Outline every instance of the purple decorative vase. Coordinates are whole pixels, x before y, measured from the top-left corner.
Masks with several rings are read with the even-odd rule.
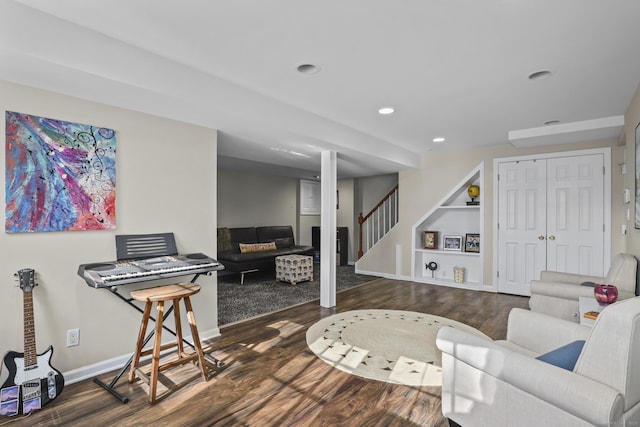
[[[597,284],[594,289],[594,295],[597,301],[603,304],[608,304],[612,303],[616,301],[618,296],[618,290],[616,286],[608,284]]]

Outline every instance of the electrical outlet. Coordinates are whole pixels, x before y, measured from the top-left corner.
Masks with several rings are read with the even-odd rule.
[[[79,329],[71,329],[67,331],[67,347],[79,346]]]

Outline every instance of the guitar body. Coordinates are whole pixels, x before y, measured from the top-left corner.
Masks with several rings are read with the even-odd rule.
[[[0,415],[12,416],[30,413],[41,408],[57,398],[64,386],[64,379],[61,373],[50,365],[53,349],[51,345],[44,353],[36,354],[35,331],[32,290],[35,285],[35,271],[31,269],[21,269],[15,276],[19,278],[20,286],[23,291],[24,319],[24,333],[25,353],[10,351],[5,355],[3,361],[8,373],[8,377],[0,388]]]
[[[47,350],[37,356],[37,365],[25,370],[24,353],[9,351],[4,358],[3,362],[9,374],[8,378],[0,388],[0,415],[11,416],[25,414],[41,408],[55,399],[61,392],[64,386],[64,379],[61,373],[51,366],[50,362],[54,347],[50,346]]]

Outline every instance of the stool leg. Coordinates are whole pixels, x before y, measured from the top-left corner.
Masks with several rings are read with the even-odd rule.
[[[197,356],[198,361],[202,375],[203,380],[207,382],[208,377],[202,348],[192,307],[189,296],[184,297],[184,301],[187,311],[187,315],[192,335],[192,338]]]
[[[130,368],[129,375],[129,381],[131,384],[134,380],[136,375],[136,370],[139,366],[140,356],[143,349],[144,341],[145,337],[151,310],[152,306],[152,302],[147,301],[145,305],[145,309],[139,332],[134,358]]]
[[[164,301],[158,301],[157,304],[156,326],[155,331],[153,352],[149,388],[149,402],[154,405],[155,402],[159,370],[159,366],[161,343],[161,339],[164,311]]]
[[[176,332],[177,343],[178,353],[178,357],[181,359],[184,353],[183,338],[181,324],[180,307],[179,303],[181,298],[173,300],[174,314],[174,320]]]

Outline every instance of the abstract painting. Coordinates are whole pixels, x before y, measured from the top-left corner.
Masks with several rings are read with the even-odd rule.
[[[5,231],[11,233],[79,230],[104,230],[115,229],[115,164],[116,142],[115,131],[111,129],[6,111],[6,144],[5,187],[6,194]]]

